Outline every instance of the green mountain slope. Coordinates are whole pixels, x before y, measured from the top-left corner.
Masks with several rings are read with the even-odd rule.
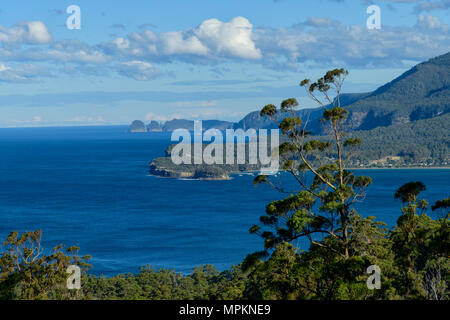
[[[417,65],[399,77],[379,88],[369,95],[350,104],[347,108],[350,112],[348,123],[348,129],[357,130],[366,130],[381,126],[387,126],[400,123],[405,123],[418,120],[432,118],[450,112],[450,52]]]
[[[432,118],[450,112],[450,52],[419,64],[392,81],[369,93],[345,94],[341,95],[341,105],[350,111],[346,126],[346,130],[368,130],[378,127],[385,127],[398,124],[407,123],[419,120]],[[280,115],[274,120],[267,117],[259,118],[259,112],[251,112],[234,126],[237,128],[275,128],[285,115]],[[322,115],[321,108],[299,110],[298,115],[304,119],[309,118],[308,130],[316,134],[324,134],[323,128],[319,121]]]

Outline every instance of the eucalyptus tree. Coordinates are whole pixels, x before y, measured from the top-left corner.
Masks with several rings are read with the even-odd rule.
[[[419,199],[420,194],[427,189],[421,181],[407,183],[397,189],[394,198],[402,201],[402,213],[397,220],[397,224],[390,233],[389,237],[392,244],[392,250],[395,256],[394,263],[397,268],[397,274],[393,276],[397,290],[401,297],[407,299],[448,299],[450,294],[448,287],[450,272],[449,248],[450,234],[448,209],[450,204],[449,199],[439,200],[432,207],[432,211],[442,210],[439,219],[434,220],[426,214],[428,203],[425,199]]]
[[[283,199],[274,201],[267,205],[265,215],[260,217],[261,224],[253,226],[249,231],[264,237],[264,250],[259,255],[268,255],[278,244],[302,238],[308,239],[311,246],[323,247],[345,260],[354,255],[351,235],[353,222],[361,219],[354,208],[354,203],[364,199],[367,188],[372,182],[370,177],[356,175],[347,168],[348,161],[354,154],[361,143],[360,139],[347,137],[344,127],[348,112],[341,105],[341,91],[349,71],[340,68],[329,71],[315,82],[308,79],[301,81],[300,86],[305,88],[307,93],[323,110],[322,124],[328,135],[320,137],[312,137],[308,130],[308,119],[303,119],[298,116],[299,102],[294,98],[283,100],[279,109],[273,104],[266,105],[261,111],[260,115],[274,118],[278,113],[284,113],[279,128],[287,141],[279,146],[280,167],[294,178],[298,188],[294,190],[286,190],[282,181],[272,176],[260,175],[255,178],[254,184],[266,183],[287,196]]]

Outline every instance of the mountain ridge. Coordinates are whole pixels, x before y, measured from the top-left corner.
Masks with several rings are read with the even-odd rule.
[[[371,92],[361,93],[345,93],[340,96],[341,106],[346,108],[350,112],[344,126],[347,131],[369,130],[379,127],[383,127],[433,118],[450,112],[450,52],[449,52],[418,64],[408,70],[398,77]],[[203,120],[203,130],[214,128],[221,130],[230,129],[272,129],[277,128],[279,123],[287,114],[278,113],[273,120],[266,116],[261,118],[258,110],[249,113],[237,122],[217,120]],[[308,122],[307,130],[315,134],[324,134],[323,124],[319,121],[322,116],[323,108],[303,108],[297,111],[297,115]],[[179,128],[193,130],[194,120],[174,119],[160,124],[160,128],[153,123],[149,131],[153,131],[152,126],[159,128],[155,131],[165,131],[169,132]]]

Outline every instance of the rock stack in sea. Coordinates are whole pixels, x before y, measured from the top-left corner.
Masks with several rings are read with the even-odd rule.
[[[163,128],[160,122],[153,120],[149,123],[148,130],[150,132],[159,132],[163,131]]]
[[[134,132],[132,133],[139,132],[147,132],[147,128],[144,122],[143,122],[139,120],[134,120],[136,121],[133,121],[129,128],[130,132]]]

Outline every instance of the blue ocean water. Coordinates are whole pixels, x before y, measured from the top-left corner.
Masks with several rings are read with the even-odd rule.
[[[81,246],[81,254],[92,254],[93,273],[109,275],[138,271],[139,266],[150,265],[169,268],[186,273],[196,266],[208,263],[222,270],[240,262],[249,253],[262,249],[262,240],[248,233],[248,229],[258,221],[269,201],[281,198],[280,194],[266,186],[253,187],[253,175],[236,175],[229,181],[195,181],[158,178],[148,174],[148,165],[152,158],[162,156],[166,147],[170,144],[170,133],[129,134],[126,126],[107,127],[25,128],[0,129],[0,239],[4,239],[12,231],[43,230],[43,244],[48,250],[60,243]],[[404,183],[411,181],[422,181],[428,186],[423,195],[430,203],[449,196],[450,170],[441,169],[429,170],[357,170],[361,174],[370,175],[374,181],[364,202],[357,205],[359,212],[365,216],[372,215],[392,226],[400,213],[400,203],[392,198],[395,190]]]

